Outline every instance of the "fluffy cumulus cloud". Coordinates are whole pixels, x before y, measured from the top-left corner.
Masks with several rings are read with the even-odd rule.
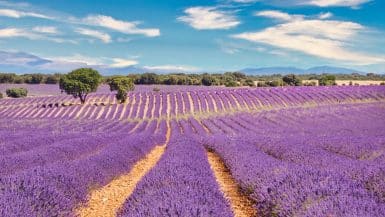
[[[231,35],[234,38],[265,44],[275,47],[302,52],[306,54],[323,58],[347,62],[355,64],[371,64],[384,62],[385,58],[374,55],[366,54],[351,50],[346,47],[349,44],[351,44],[355,37],[360,31],[365,30],[365,27],[357,23],[351,22],[333,20],[311,19],[292,19],[298,15],[286,15],[284,16],[268,16],[271,18],[277,19],[282,21],[282,23],[267,28],[260,31],[239,33],[241,34]],[[257,14],[267,15],[265,13],[261,12]]]
[[[85,28],[78,28],[74,31],[76,32],[82,35],[83,35],[98,39],[105,43],[110,43],[111,41],[111,36],[109,34],[99,31],[91,29]]]
[[[241,22],[230,12],[222,11],[214,7],[192,7],[188,8],[184,11],[186,15],[185,16],[177,17],[179,21],[186,23],[192,27],[199,30],[227,29],[229,29],[238,26]]]
[[[138,26],[139,22],[130,22],[126,21],[118,20],[112,17],[103,15],[91,15],[81,20],[83,24],[102,27],[120,32],[126,34],[137,34],[144,35],[148,37],[155,37],[160,35],[160,30],[156,28],[139,28]]]

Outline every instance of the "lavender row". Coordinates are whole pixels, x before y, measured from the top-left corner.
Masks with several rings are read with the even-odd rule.
[[[283,107],[298,106],[312,104],[323,105],[340,103],[344,102],[353,103],[357,101],[369,100],[380,101],[385,99],[385,87],[353,87],[349,88],[333,87],[317,88],[282,88],[260,89],[239,89],[221,90],[176,92],[172,93],[132,92],[129,95],[128,104],[115,104],[113,100],[113,95],[96,94],[91,97],[89,103],[84,106],[78,106],[62,107],[61,103],[67,99],[54,97],[24,99],[18,100],[1,100],[2,106],[0,110],[0,117],[11,118],[43,118],[66,119],[71,118],[128,120],[132,119],[155,118],[170,116],[175,116],[194,113],[217,112],[239,110],[255,110],[273,107]],[[50,103],[59,105],[58,107],[48,108],[43,108],[37,104],[29,104],[33,102],[44,104]],[[94,102],[103,102],[104,105],[98,104],[94,106]]]
[[[213,138],[205,142],[209,148],[213,149],[221,156],[225,163],[229,168],[233,176],[240,185],[245,194],[255,201],[255,206],[258,210],[259,215],[264,216],[372,216],[382,216],[385,210],[385,204],[378,202],[365,188],[365,186],[334,171],[329,171],[319,170],[310,166],[293,164],[279,160],[259,150],[250,140],[246,140],[238,137],[228,138],[222,135]]]
[[[183,216],[205,217],[212,216],[233,216],[232,212],[227,201],[224,198],[221,192],[209,165],[204,149],[195,138],[188,136],[194,134],[193,130],[187,122],[183,122],[179,125],[175,122],[172,123],[172,129],[173,135],[164,154],[158,163],[138,184],[132,195],[127,199],[118,216]]]
[[[117,135],[104,136],[98,137],[96,134],[88,138],[87,144],[92,146],[94,140],[98,141],[102,139],[98,145],[104,144],[105,148],[99,150],[95,153],[76,153],[79,155],[75,159],[67,160],[62,160],[39,166],[25,169],[11,175],[0,176],[0,216],[74,216],[74,209],[80,203],[85,202],[90,189],[107,184],[114,178],[129,171],[136,161],[140,159],[156,145],[163,142],[165,134],[167,129],[165,124],[160,124],[154,135],[154,130],[158,123],[150,123],[139,126],[141,132],[131,136],[120,137]],[[71,141],[63,141],[63,147],[73,145],[79,152],[84,151]]]

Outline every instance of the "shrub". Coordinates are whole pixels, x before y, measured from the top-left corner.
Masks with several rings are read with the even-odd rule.
[[[26,97],[28,93],[27,89],[23,88],[10,88],[12,89],[8,89],[7,88],[6,93],[8,97],[17,98]]]
[[[318,84],[314,81],[310,81],[312,82],[307,82],[302,85],[306,86],[315,86]]]
[[[237,82],[233,80],[229,80],[231,81],[226,81],[225,84],[226,87],[235,87],[239,86]]]
[[[258,82],[257,86],[260,87],[278,87],[283,85],[283,82],[278,80],[271,80],[273,81]]]
[[[0,74],[0,83],[12,83],[14,82],[16,78],[16,74],[10,73],[3,73],[5,74]]]
[[[44,78],[45,77],[41,74],[26,74],[21,77],[24,77],[24,82],[30,84],[38,84],[42,83],[42,82]]]
[[[147,85],[158,84],[159,82],[159,78],[158,78],[159,76],[154,73],[143,73],[145,74],[141,74],[137,80],[136,79],[135,84],[142,84]]]
[[[0,91],[0,99],[4,98],[3,97],[3,95]]]
[[[385,85],[385,82],[381,82],[380,85]]]
[[[215,82],[216,82],[214,77],[210,75],[203,75],[201,82],[204,86],[211,86],[215,84]]]
[[[320,87],[321,86],[323,86],[336,85],[335,79],[336,81],[336,76],[332,75],[323,75],[319,80]]]
[[[290,86],[300,86],[302,82],[301,81],[296,75],[292,74],[287,74],[289,75],[285,75],[282,79],[284,83]]]
[[[45,84],[58,84],[60,80],[60,75],[56,74],[54,75],[48,75],[45,80]]]
[[[158,92],[160,91],[160,88],[156,87],[155,88],[154,86],[153,91]]]
[[[255,87],[255,84],[253,80],[251,79],[246,79],[243,84],[243,85],[253,87]]]

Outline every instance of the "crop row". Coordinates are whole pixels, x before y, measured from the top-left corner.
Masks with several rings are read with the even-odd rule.
[[[246,111],[271,108],[274,107],[292,107],[306,105],[317,105],[343,103],[351,103],[365,101],[381,101],[385,99],[385,91],[384,87],[359,87],[355,88],[345,87],[335,87],[331,88],[323,87],[305,89],[301,88],[239,89],[220,90],[167,92],[131,92],[128,97],[128,104],[116,104],[116,100],[112,94],[95,94],[91,96],[87,104],[84,106],[77,105],[75,99],[68,96],[56,97],[41,97],[22,99],[12,99],[0,101],[0,117],[7,118],[19,118],[28,119],[43,118],[66,119],[79,118],[96,120],[101,119],[127,120],[150,119],[165,117],[173,117],[182,116],[188,114],[193,115],[205,113],[212,113],[238,111]]]

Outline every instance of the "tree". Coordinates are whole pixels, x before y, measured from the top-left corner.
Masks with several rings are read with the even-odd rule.
[[[52,75],[47,75],[47,77],[45,79],[45,84],[56,84],[58,83],[60,79],[60,75],[59,74],[56,74]]]
[[[28,90],[24,88],[11,88],[6,90],[6,93],[8,97],[17,98],[26,97],[28,93]]]
[[[120,102],[121,103],[125,103],[127,98],[127,92],[130,91],[134,90],[134,83],[132,79],[124,76],[115,76],[117,77],[110,78],[108,81],[109,86],[111,91],[117,91],[116,97]]]
[[[290,86],[299,86],[301,85],[301,81],[296,75],[292,74],[287,74],[289,75],[286,75],[282,78],[283,82]]]
[[[147,85],[158,84],[159,81],[158,76],[157,74],[153,73],[145,73],[141,75],[139,75],[141,76],[137,79],[136,84],[143,84]]]
[[[336,76],[332,75],[323,75],[319,80],[319,84],[322,86],[335,85]]]
[[[253,80],[251,79],[246,79],[243,83],[243,85],[251,87],[255,87],[255,84]]]
[[[24,78],[24,82],[30,84],[38,84],[42,83],[42,82],[44,78],[45,77],[41,74],[25,74],[21,76]]]
[[[79,97],[82,104],[84,104],[86,100],[87,95],[92,92],[96,91],[102,80],[102,77],[99,72],[90,68],[80,68],[69,73],[69,74],[65,75],[60,78],[60,89],[70,95],[72,95],[76,98]]]
[[[14,82],[16,78],[16,74],[10,73],[1,73],[0,76],[0,83],[12,83]]]
[[[175,75],[172,75],[168,76],[168,77],[164,79],[163,83],[166,85],[176,85],[178,83],[178,79]]]
[[[240,85],[236,82],[237,81],[232,80],[229,80],[227,81],[223,84],[227,87],[236,87]]]
[[[203,76],[201,80],[201,83],[205,86],[211,86],[215,84],[215,78],[213,76],[206,74],[204,75]]]

